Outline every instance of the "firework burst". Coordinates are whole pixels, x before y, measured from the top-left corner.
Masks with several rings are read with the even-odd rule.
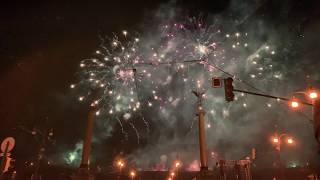
[[[206,109],[210,112],[207,116],[214,116],[218,110],[222,112],[223,119],[229,116],[229,112],[222,100],[223,96],[211,90],[211,78],[231,76],[237,80],[239,84],[246,88],[256,88],[250,84],[254,82],[257,87],[275,80],[280,80],[282,75],[279,71],[274,71],[272,59],[276,53],[273,47],[267,44],[255,45],[251,44],[247,32],[224,32],[219,28],[213,25],[206,25],[195,19],[191,18],[183,22],[161,24],[157,34],[150,40],[145,39],[141,40],[136,36],[132,36],[127,31],[123,31],[121,35],[110,38],[101,38],[102,44],[95,54],[94,58],[82,60],[80,64],[80,70],[81,82],[69,86],[74,89],[79,88],[83,94],[79,97],[79,101],[85,101],[94,91],[98,91],[92,102],[100,106],[96,114],[102,117],[107,117],[121,124],[122,133],[127,134],[123,127],[126,122],[134,131],[139,139],[139,129],[135,127],[135,121],[140,119],[149,131],[149,122],[144,118],[143,109],[152,109],[159,119],[167,119],[180,112],[184,112],[192,106],[191,95],[191,90],[206,91],[205,98],[213,100],[206,104]],[[235,97],[245,109],[249,106],[243,95]],[[272,104],[268,102],[267,106],[271,108]],[[208,128],[214,122],[209,122]],[[221,98],[216,98],[217,94]]]

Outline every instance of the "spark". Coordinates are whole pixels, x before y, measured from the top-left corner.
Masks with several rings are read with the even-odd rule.
[[[128,32],[125,30],[121,32],[124,34],[122,35],[127,36]]]
[[[206,54],[208,50],[207,49],[205,46],[201,45],[200,44],[197,48],[201,54]]]
[[[135,131],[138,143],[139,145],[140,137],[139,132],[138,131],[134,125],[133,123],[129,123],[133,129]]]

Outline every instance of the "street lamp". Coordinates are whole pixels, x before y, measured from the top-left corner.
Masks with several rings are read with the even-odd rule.
[[[294,99],[289,103],[290,105],[293,109],[297,109],[299,106],[299,104],[309,105],[313,107],[313,113],[312,111],[313,116],[314,130],[316,139],[320,144],[320,104],[319,91],[315,90],[312,88],[311,87],[308,91],[304,92],[296,92],[293,94],[301,94],[303,95],[311,101],[311,103],[309,102],[298,101]]]
[[[133,180],[136,175],[136,173],[133,169],[131,172],[130,170],[130,176],[132,180]]]
[[[283,133],[280,135],[275,135],[272,140],[273,142],[280,151],[280,147],[282,143],[282,139],[283,137],[287,137],[286,142],[288,144],[293,144],[294,142],[294,140],[287,134]]]
[[[122,170],[125,165],[124,161],[120,159],[120,161],[119,159],[116,163],[116,165],[119,169],[119,177],[118,177],[119,179],[122,173]]]
[[[124,163],[122,160],[118,160],[117,163],[118,168],[119,166],[120,174],[121,172],[121,171],[125,164]]]
[[[172,180],[174,179],[175,174],[176,173],[172,172],[170,174]]]
[[[289,101],[289,106],[290,106],[295,109],[297,109],[300,105],[301,104],[309,105],[313,105],[315,101],[319,98],[318,92],[317,91],[313,89],[310,89],[306,91],[302,91],[294,92],[293,95],[299,95],[299,94],[304,96],[306,98],[312,101],[312,103],[310,103],[304,102],[298,99],[294,96],[293,97],[291,101]]]
[[[179,168],[181,165],[180,161],[176,161],[175,164],[175,168]]]
[[[293,139],[289,138],[287,140],[288,145],[289,144],[293,144]]]
[[[296,100],[294,99],[290,102],[290,106],[294,109],[298,108],[299,106],[299,102]]]
[[[290,145],[291,145],[295,142],[294,141],[288,134],[283,133],[279,135],[277,133],[272,139],[273,144],[274,142],[277,151],[278,161],[279,168],[280,172],[282,178],[284,178],[284,168],[281,161],[281,147],[283,140],[284,137],[287,137],[285,141],[283,141]]]
[[[276,143],[280,142],[279,141],[279,139],[277,138],[273,138],[273,142]]]
[[[318,93],[315,91],[310,91],[309,94],[309,98],[312,99],[317,99],[318,97]]]
[[[178,160],[177,159],[174,163],[174,169],[176,173],[176,174],[173,172],[171,174],[173,180],[173,176],[177,175],[176,176],[178,177],[175,179],[179,179],[179,170],[182,165],[182,163]]]

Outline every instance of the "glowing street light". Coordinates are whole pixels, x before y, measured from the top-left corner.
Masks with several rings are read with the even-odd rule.
[[[288,144],[293,144],[293,142],[294,142],[292,138],[288,138],[287,141]]]
[[[282,138],[286,136],[287,138],[285,142],[290,145],[292,145],[294,142],[292,138],[286,134],[284,133],[283,133],[279,135],[278,134],[274,135],[276,136],[272,138],[272,142],[275,144],[275,148],[277,153],[278,160],[280,172],[282,174],[280,174],[283,179],[285,176],[282,162],[281,161],[281,152]]]
[[[118,164],[119,167],[123,167],[124,166],[124,162],[121,160],[119,160],[117,164]]]
[[[315,91],[310,91],[309,94],[309,98],[313,100],[318,98],[318,93]]]
[[[299,107],[299,102],[295,100],[293,100],[290,102],[290,106],[295,109]]]
[[[176,161],[175,164],[175,168],[179,168],[181,166],[181,162],[180,161]]]
[[[288,136],[287,134],[281,134],[280,136],[276,136],[272,138],[272,142],[278,146],[281,144],[282,144],[282,142],[281,138],[285,136],[286,136],[288,137],[285,142],[288,144],[293,144],[294,142],[293,138],[289,137]]]
[[[318,94],[320,91],[312,88],[309,88],[309,90],[302,92],[295,92],[295,94],[302,94],[312,102],[306,102],[300,101],[300,104],[308,105],[313,107],[312,114],[313,114],[313,118],[314,130],[315,136],[319,144],[320,142],[320,99]],[[288,104],[293,108],[298,108],[299,104],[298,101],[293,101]]]
[[[119,166],[120,174],[122,169],[125,165],[125,164],[122,160],[118,160],[117,163],[118,168]]]
[[[170,175],[171,176],[170,179],[173,180],[175,175],[175,172],[171,172]]]
[[[131,172],[130,170],[130,176],[132,180],[133,180],[136,175],[136,172],[132,170]]]

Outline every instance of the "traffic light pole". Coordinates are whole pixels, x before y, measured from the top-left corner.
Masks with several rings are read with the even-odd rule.
[[[263,97],[276,99],[279,100],[287,101],[291,101],[292,99],[287,98],[278,96],[274,96],[260,93],[258,93],[247,91],[236,89],[232,90],[235,92],[239,92],[252,95],[259,96]],[[299,101],[298,101],[299,103],[310,106],[313,106],[313,104],[307,102]]]

